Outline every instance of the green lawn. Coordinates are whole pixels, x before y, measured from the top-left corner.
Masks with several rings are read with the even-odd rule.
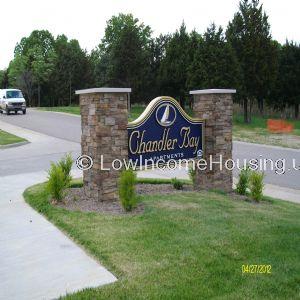
[[[252,116],[252,124],[245,124],[243,121],[243,114],[235,114],[233,120],[233,136],[234,140],[241,141],[256,143],[273,145],[293,148],[300,149],[300,120],[287,120],[293,124],[295,129],[292,134],[273,134],[267,131],[267,119],[270,117]],[[66,106],[64,107],[45,107],[39,109],[52,111],[65,112],[80,115],[80,106]],[[145,107],[140,105],[133,105],[129,117],[129,121],[133,121],[144,111]],[[186,110],[191,116],[192,111],[189,109]]]
[[[211,192],[173,194],[169,195],[150,195],[140,197],[145,206],[145,212],[140,215],[124,215],[120,216],[96,213],[71,212],[49,204],[49,195],[45,192],[43,183],[27,189],[23,195],[28,203],[71,237],[119,278],[117,282],[100,288],[87,289],[67,297],[67,299],[205,299],[209,298],[224,299],[299,299],[300,287],[300,205],[274,200],[264,201],[260,204],[232,199],[227,195]],[[242,264],[268,264],[272,265],[271,274],[242,274]]]
[[[250,142],[255,143],[266,144],[285,147],[300,149],[300,120],[286,120],[294,125],[294,131],[291,133],[278,134],[276,133],[270,133],[267,129],[267,122],[268,118],[277,119],[273,117],[269,117],[253,116],[251,124],[245,124],[243,121],[243,115],[239,114],[235,114],[233,121],[234,124],[233,129],[233,136],[234,140]]]
[[[69,113],[77,115],[80,115],[80,106],[76,105],[77,106],[73,105],[75,106],[68,106],[50,107],[43,107],[37,108],[40,110],[49,111],[60,112]]]
[[[7,145],[16,143],[26,141],[26,140],[22,138],[9,133],[0,129],[0,145]]]
[[[233,120],[235,127],[239,127],[241,128],[250,130],[250,129],[254,130],[257,129],[266,129],[267,127],[267,120],[270,119],[280,119],[279,117],[275,117],[267,116],[264,117],[260,116],[254,116],[252,117],[252,121],[249,125],[244,123],[243,115],[241,114],[235,114]],[[286,120],[294,125],[294,134],[300,136],[300,120],[290,120]]]

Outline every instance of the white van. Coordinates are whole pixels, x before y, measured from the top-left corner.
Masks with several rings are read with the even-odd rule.
[[[3,89],[1,90],[0,91],[0,113],[6,112],[8,116],[11,112],[19,113],[17,112],[22,110],[23,114],[26,114],[26,102],[22,93],[21,90],[15,89]]]

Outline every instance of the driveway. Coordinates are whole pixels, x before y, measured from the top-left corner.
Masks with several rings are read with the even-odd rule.
[[[0,118],[0,128],[26,139],[31,142],[23,146],[1,149],[0,150],[0,176],[4,176],[28,173],[47,170],[49,168],[51,161],[57,161],[66,153],[71,152],[74,158],[80,154],[81,150],[79,143],[46,135],[36,131],[33,131],[3,122],[4,118]],[[23,118],[22,114],[17,116],[13,116],[16,121],[20,121],[19,117]],[[41,128],[45,128],[45,126],[41,126]],[[11,116],[7,117],[11,119]]]
[[[62,149],[67,149],[63,145],[68,142],[72,142],[78,144],[78,150],[76,156],[80,151],[80,147],[78,143],[80,143],[81,131],[80,116],[75,116],[67,114],[48,112],[32,109],[28,109],[28,114],[24,115],[12,115],[8,116],[4,115],[0,115],[0,121],[36,131],[36,132],[43,133],[61,140]],[[294,189],[300,189],[300,150],[296,150],[285,148],[239,142],[234,142],[233,147],[233,158],[242,160],[245,159],[271,159],[274,161],[285,158],[286,162],[286,170],[285,174],[280,175],[269,169],[266,172],[265,182],[271,184]],[[0,158],[0,174],[13,173],[21,173],[30,165],[36,170],[45,170],[45,167],[48,166],[51,159],[57,159],[62,153],[53,154],[49,156],[46,152],[41,152],[38,157],[29,156],[23,159],[22,152],[20,151],[14,157],[3,155]],[[293,158],[299,170],[295,170],[292,165]],[[237,176],[238,171],[234,169],[234,175]]]
[[[29,108],[26,115],[19,114],[17,115],[12,114],[7,116],[6,114],[0,114],[0,121],[1,121],[24,128],[32,130],[50,136],[62,139],[69,141],[80,143],[81,129],[80,116],[70,115],[71,114],[56,113],[38,110]]]

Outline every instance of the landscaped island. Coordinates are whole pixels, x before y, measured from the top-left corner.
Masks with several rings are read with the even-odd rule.
[[[139,213],[120,214],[72,211],[51,204],[49,195],[45,190],[45,184],[40,184],[27,189],[23,195],[28,203],[71,237],[118,277],[118,282],[99,288],[85,290],[65,298],[70,299],[196,299],[213,297],[223,299],[238,299],[242,298],[255,299],[295,299],[299,296],[300,250],[300,218],[299,205],[266,198],[260,203],[242,200],[232,194],[227,194],[212,192],[179,192],[168,194],[159,194],[160,189],[157,185],[157,194],[139,195],[139,201],[143,206],[143,211]],[[246,265],[271,265],[270,273],[251,273],[246,269]],[[81,184],[77,182],[73,185],[78,188]]]
[[[9,145],[26,141],[25,139],[14,135],[0,129],[0,146],[7,145]]]

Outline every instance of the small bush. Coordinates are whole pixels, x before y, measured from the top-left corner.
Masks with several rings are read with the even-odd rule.
[[[241,170],[240,175],[239,173],[239,178],[238,182],[236,186],[237,193],[241,195],[245,195],[249,186],[249,181],[250,171],[249,167],[244,168],[246,169]]]
[[[46,187],[47,191],[49,192],[53,199],[59,201],[63,199],[65,195],[65,189],[70,186],[70,185],[72,178],[70,174],[73,162],[73,160],[70,154],[68,154],[60,160],[57,164],[53,163],[51,163],[51,167],[48,171],[48,181]]]
[[[71,154],[67,154],[66,156],[61,159],[58,163],[58,164],[61,168],[64,174],[64,179],[66,186],[69,186],[70,182],[71,182],[72,178],[71,174],[70,174],[73,163],[73,160]]]
[[[136,179],[136,175],[133,170],[129,169],[130,170],[124,170],[122,171],[120,176],[118,189],[119,191],[119,196],[121,203],[121,204],[126,211],[130,211],[135,207],[137,202],[137,198],[135,190]]]
[[[191,181],[192,181],[193,185],[195,185],[196,171],[196,169],[190,166],[188,170],[188,174]]]
[[[172,184],[174,188],[178,190],[182,190],[183,188],[183,183],[175,177],[176,178],[172,178],[171,181]]]
[[[256,172],[254,171],[252,172],[251,173],[249,183],[250,183],[249,187],[251,196],[254,200],[259,201],[262,199],[263,195],[263,191],[264,185],[263,181],[264,177],[264,173],[260,172]]]
[[[48,181],[46,187],[47,191],[49,192],[53,199],[54,199],[58,201],[62,200],[65,195],[64,191],[66,187],[65,174],[62,168],[59,164],[51,163],[51,167],[48,171]]]

